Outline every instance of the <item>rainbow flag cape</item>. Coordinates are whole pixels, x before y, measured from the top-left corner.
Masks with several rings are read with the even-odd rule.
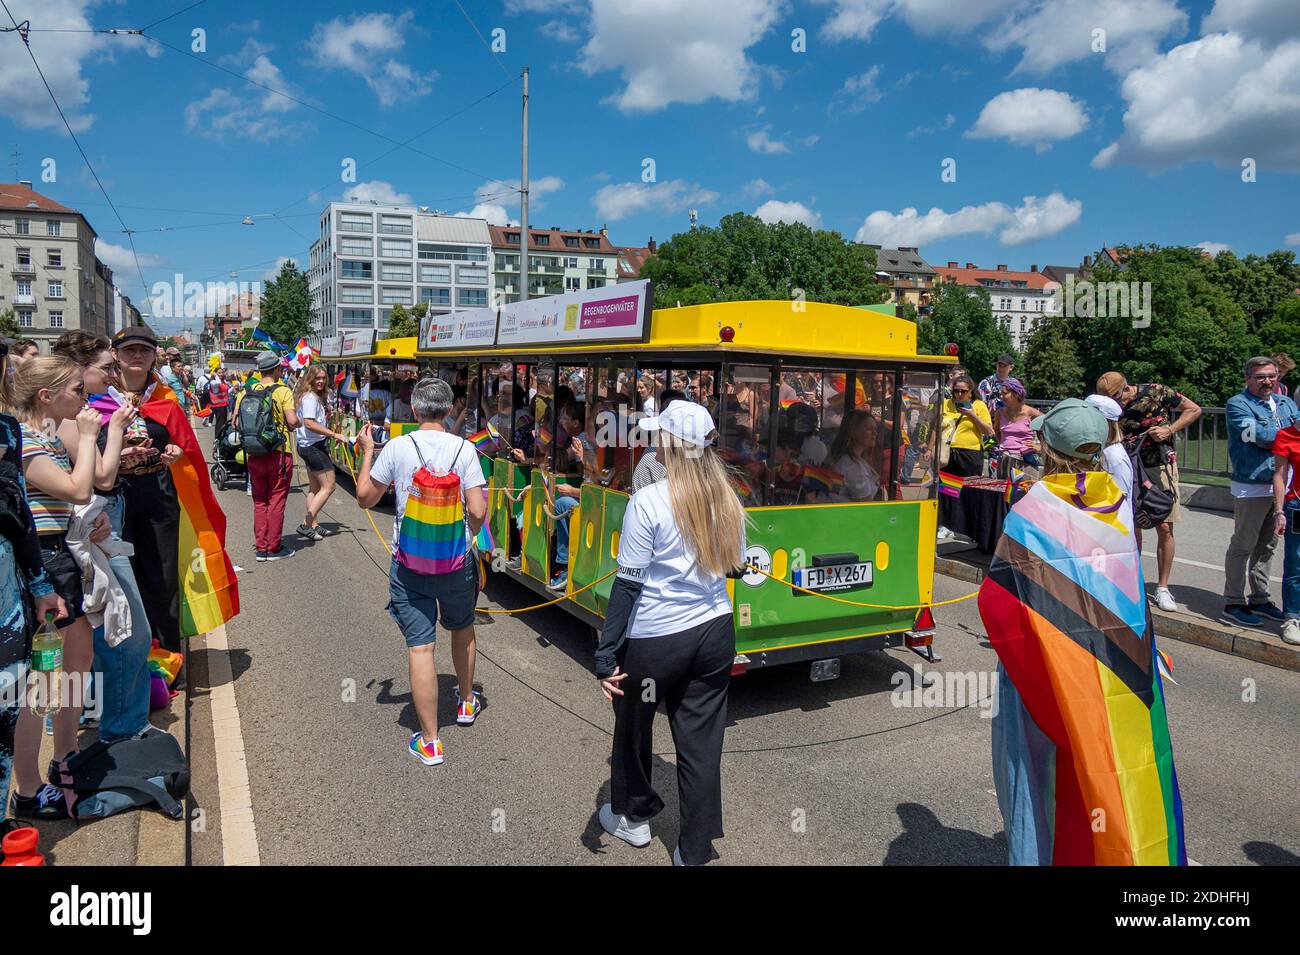
[[[1050,831],[1040,832],[1040,844],[1050,845],[1053,865],[1187,865],[1183,816],[1151,620],[1130,513],[1117,486],[1105,472],[1049,475],[1033,485],[1009,513],[986,580],[979,591],[978,607],[989,638],[1030,719],[1056,746],[1054,787],[1049,787],[1044,819],[1055,819]]]
[[[238,585],[231,561],[225,550],[225,516],[212,492],[205,460],[189,421],[174,392],[165,383],[157,382],[140,409],[141,414],[166,428],[173,443],[182,449],[183,455],[169,468],[180,507],[178,551],[180,590],[180,631],[184,638],[210,632],[239,614]]]
[[[843,474],[827,469],[810,466],[804,466],[802,476],[802,482],[806,489],[814,491],[829,493],[837,486],[843,484]]]
[[[961,477],[955,476],[943,471],[939,472],[940,484],[939,491],[953,497],[959,497],[962,489],[965,485],[965,479]]]

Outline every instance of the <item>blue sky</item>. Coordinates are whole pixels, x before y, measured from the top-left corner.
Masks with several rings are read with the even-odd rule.
[[[930,263],[1069,264],[1107,243],[1222,244],[1241,254],[1300,247],[1300,9],[1295,0],[1074,0],[671,0],[461,0],[483,43],[453,0],[419,4],[208,1],[152,27],[188,0],[6,0],[16,19],[32,21],[31,47],[135,241],[146,280],[259,279],[284,256],[305,262],[323,203],[353,190],[377,198],[395,195],[439,209],[513,220],[519,164],[519,69],[531,66],[533,225],[608,229],[616,244],[641,244],[685,229],[689,207],[707,224],[736,209],[838,229],[847,239],[919,246]],[[0,36],[0,180],[24,179],[91,218],[120,284],[138,301],[143,297],[125,238],[58,118],[15,33]],[[207,50],[188,56],[144,39],[54,30],[142,28],[163,43],[189,51],[202,29]],[[341,162],[357,161],[357,185],[340,182]],[[381,159],[400,141],[442,121],[441,126]],[[57,182],[40,182],[46,157],[56,160]],[[1241,162],[1255,159],[1254,181],[1244,183]],[[496,29],[504,30],[505,52],[490,52]],[[291,95],[301,104],[244,81],[246,77]],[[942,178],[945,160],[955,161],[955,182]],[[642,181],[646,159],[653,160],[654,182]]]

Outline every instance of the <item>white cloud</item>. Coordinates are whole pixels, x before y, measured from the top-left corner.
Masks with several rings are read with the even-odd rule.
[[[1082,201],[1066,199],[1059,191],[1044,197],[1026,196],[1020,206],[1012,208],[1001,202],[991,202],[976,206],[967,206],[951,214],[935,207],[922,217],[915,208],[906,208],[897,214],[882,210],[870,213],[856,233],[856,241],[876,243],[887,247],[918,246],[963,234],[989,234],[999,230],[999,241],[1005,245],[1017,245],[1054,235],[1076,222],[1082,214]]]
[[[544,35],[559,42],[575,44],[581,41],[581,37],[577,30],[568,22],[559,20],[552,20],[547,22],[540,28],[540,32]]]
[[[876,27],[889,13],[893,0],[835,0],[832,14],[821,27],[820,34],[823,38],[833,41],[868,39]]]
[[[1130,71],[1120,88],[1126,103],[1123,134],[1092,161],[1098,167],[1122,162],[1157,168],[1175,167],[1189,161],[1208,160],[1226,167],[1239,167],[1244,158],[1253,158],[1262,168],[1300,170],[1300,40],[1289,40],[1268,50],[1235,34],[1213,34],[1172,49],[1150,65]]]
[[[1249,39],[1256,39],[1267,45],[1289,38],[1300,36],[1300,4],[1293,0],[1216,0],[1214,7],[1202,22],[1202,34],[1216,32],[1233,32]]]
[[[390,106],[401,101],[428,94],[438,73],[431,69],[421,72],[396,57],[402,50],[414,16],[411,10],[397,16],[385,13],[360,14],[315,24],[309,45],[314,53],[314,62],[323,68],[347,70],[361,77],[384,106]]]
[[[1043,0],[1031,13],[1022,16],[1019,12],[985,37],[985,45],[997,52],[1018,46],[1023,52],[1015,72],[1044,73],[1065,63],[1099,56],[1104,65],[1116,73],[1122,73],[1157,56],[1158,43],[1168,35],[1181,35],[1186,29],[1187,17],[1174,0]],[[1105,53],[1093,52],[1093,32],[1096,28],[1105,30]]]
[[[710,204],[717,199],[717,193],[690,182],[678,179],[651,184],[632,182],[606,185],[597,191],[592,201],[599,215],[607,221],[618,221],[632,215],[648,211],[664,215],[683,212],[690,206]]]
[[[884,95],[876,85],[881,72],[880,64],[876,64],[864,72],[847,78],[835,96],[841,103],[842,109],[848,112],[862,112],[869,103],[879,102]]]
[[[521,179],[508,179],[506,180],[493,180],[480,185],[475,191],[475,197],[478,202],[503,204],[515,207],[519,206]],[[530,209],[540,210],[545,207],[545,195],[562,190],[565,186],[564,180],[556,175],[534,178],[530,177]]]
[[[1224,243],[1206,241],[1206,242],[1197,243],[1195,247],[1210,253],[1213,256],[1217,256],[1220,252],[1231,251],[1231,246]]]
[[[519,221],[510,217],[505,207],[499,204],[490,202],[477,204],[467,212],[462,211],[454,213],[454,217],[463,217],[485,219],[489,223],[497,226],[518,225]]]
[[[506,0],[505,8],[507,13],[513,15],[521,13],[544,13],[574,12],[583,6],[582,0]]]
[[[1050,147],[1050,141],[1070,138],[1086,128],[1089,121],[1083,103],[1060,91],[1030,87],[1004,92],[997,95],[984,106],[973,128],[966,135],[973,138],[1003,138],[1018,145],[1033,145],[1041,151]]]
[[[580,68],[589,76],[608,69],[621,73],[623,87],[606,100],[625,112],[653,112],[675,102],[698,104],[715,98],[730,102],[752,100],[759,85],[759,69],[745,52],[771,29],[782,7],[781,0],[730,0],[726,3],[702,3],[697,0],[592,0],[590,23],[591,37],[581,52]]]
[[[1099,151],[1090,162],[1091,168],[1102,169],[1109,167],[1113,163],[1115,158],[1118,153],[1119,147],[1117,143],[1111,143]]]
[[[821,228],[821,215],[801,203],[792,201],[769,200],[761,205],[753,214],[766,223],[784,222],[789,223],[802,223],[814,229]]]
[[[1300,246],[1300,232],[1288,234],[1285,238],[1285,244],[1295,246]]]
[[[360,202],[374,202],[380,205],[408,205],[413,203],[412,197],[408,194],[396,190],[391,183],[379,180],[357,183],[349,186],[344,193],[345,201]]]
[[[742,193],[748,197],[757,198],[766,195],[771,195],[775,191],[771,185],[762,178],[756,178],[745,184],[742,188]]]
[[[1022,4],[1024,0],[896,0],[895,11],[914,31],[924,35],[936,35],[949,32],[967,32]]]
[[[221,59],[231,69],[241,69],[246,78],[265,87],[260,94],[244,88],[234,91],[227,87],[214,87],[205,98],[188,103],[185,109],[186,126],[188,131],[213,139],[244,138],[265,141],[296,135],[311,127],[306,123],[287,123],[277,117],[297,109],[298,105],[289,96],[301,99],[303,94],[296,86],[288,82],[268,55],[275,48],[250,37],[239,52]]]
[[[116,272],[128,272],[135,275],[135,258],[129,245],[118,245],[96,238],[94,248],[94,252],[97,258]],[[165,259],[161,256],[145,253],[139,253],[139,263],[142,268],[160,266],[165,264]]]
[[[298,265],[297,259],[289,256],[282,256],[277,259],[274,265],[267,269],[262,276],[262,283],[270,282],[277,278],[283,266],[287,263]]]
[[[948,130],[956,123],[956,116],[950,113],[945,115],[943,121],[932,126],[919,126],[911,131],[906,135],[910,138],[920,135],[927,135]]]
[[[746,144],[750,150],[761,154],[769,155],[789,152],[789,148],[785,142],[770,139],[769,132],[772,126],[768,125],[748,134],[746,138]]]

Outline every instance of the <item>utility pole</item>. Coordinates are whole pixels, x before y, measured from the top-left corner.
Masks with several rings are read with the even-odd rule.
[[[529,212],[528,207],[529,191],[528,153],[529,68],[524,66],[522,76],[522,160],[520,196],[521,204],[521,256],[520,260],[521,302],[527,302],[529,298]]]

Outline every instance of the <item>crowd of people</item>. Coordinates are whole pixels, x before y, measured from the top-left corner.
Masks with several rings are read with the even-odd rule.
[[[97,721],[99,739],[107,743],[159,733],[150,723],[150,652],[155,646],[169,653],[180,652],[206,611],[182,597],[180,487],[194,491],[196,504],[215,507],[188,417],[180,411],[188,400],[184,364],[161,348],[148,328],[131,326],[110,340],[79,331],[64,333],[45,356],[30,341],[0,342],[0,689],[0,803],[15,819],[56,820],[74,815],[75,794],[67,785],[67,762],[79,751],[78,730]],[[51,686],[39,687],[28,679],[34,632],[42,622],[52,622],[62,641],[62,685],[81,689],[55,703]],[[186,523],[208,549],[203,569],[222,582],[208,588],[208,597],[237,607],[237,594],[225,575],[224,523],[211,527],[196,519]],[[39,689],[53,709],[50,721],[55,756],[43,774],[38,764],[43,721],[33,708]],[[184,676],[175,677],[171,690],[178,690]]]

